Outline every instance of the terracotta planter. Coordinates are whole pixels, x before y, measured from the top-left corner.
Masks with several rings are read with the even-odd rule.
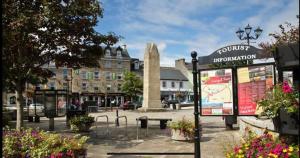
[[[171,139],[174,140],[186,141],[190,141],[193,140],[193,137],[189,137],[188,135],[184,135],[184,133],[182,132],[179,131],[181,130],[176,130],[172,129],[172,134]]]

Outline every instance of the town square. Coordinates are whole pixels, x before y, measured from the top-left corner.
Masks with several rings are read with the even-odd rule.
[[[2,2],[2,158],[9,158],[202,158],[299,158],[299,80],[299,0],[252,1],[242,1],[160,0],[64,0],[52,1],[30,0],[11,0]]]

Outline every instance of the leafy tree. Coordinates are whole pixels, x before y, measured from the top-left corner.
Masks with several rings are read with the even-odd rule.
[[[279,25],[280,31],[280,33],[276,32],[274,33],[270,33],[269,36],[272,36],[275,40],[275,41],[270,43],[268,42],[263,42],[258,45],[263,48],[267,53],[265,54],[272,54],[279,45],[283,45],[291,43],[299,43],[299,24],[295,26],[288,22],[283,23],[285,24],[281,24]],[[298,21],[299,19],[299,15],[297,15]]]
[[[50,70],[44,69],[44,65],[49,63],[50,61],[54,61],[57,67],[65,65],[69,67],[79,68],[84,66],[86,67],[99,66],[97,59],[103,53],[100,44],[112,45],[117,42],[121,38],[113,33],[109,33],[105,35],[99,33],[94,30],[94,26],[96,26],[99,17],[102,18],[103,10],[98,0],[6,0],[1,2],[3,6],[2,17],[3,38],[2,43],[3,47],[2,51],[3,73],[3,84],[6,89],[16,93],[17,103],[17,121],[16,128],[19,129],[23,126],[23,105],[19,104],[23,101],[22,93],[25,87],[25,82],[33,84],[44,82],[54,74]]]
[[[122,92],[127,93],[125,94],[131,97],[131,101],[133,101],[134,97],[136,100],[137,95],[143,93],[143,83],[142,81],[135,73],[131,72],[125,72],[124,75],[124,82],[121,88],[122,88]]]

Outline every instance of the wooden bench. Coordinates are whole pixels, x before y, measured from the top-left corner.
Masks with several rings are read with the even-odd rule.
[[[168,118],[149,118],[145,116],[141,117],[140,117],[135,120],[139,121],[137,120],[141,121],[141,128],[147,128],[148,124],[147,120],[148,121],[160,121],[160,129],[165,129],[167,125],[167,123],[168,121],[172,121],[172,119]]]

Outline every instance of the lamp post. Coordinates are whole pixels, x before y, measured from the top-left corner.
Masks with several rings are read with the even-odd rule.
[[[259,27],[258,27],[254,30],[255,36],[256,37],[254,37],[250,35],[252,28],[249,24],[243,29],[245,30],[241,30],[240,27],[236,32],[236,34],[240,40],[247,40],[247,44],[249,45],[250,44],[250,40],[254,40],[258,39],[258,38],[261,34],[263,30]],[[243,35],[245,31],[246,35],[244,38]]]
[[[200,120],[199,119],[198,99],[198,91],[197,74],[197,61],[196,56],[197,58],[197,52],[193,51],[194,52],[191,52],[192,61],[193,71],[192,70],[193,76],[193,80],[194,98],[194,111],[195,123],[194,140],[194,157],[197,158],[201,158],[200,142],[199,125]]]

